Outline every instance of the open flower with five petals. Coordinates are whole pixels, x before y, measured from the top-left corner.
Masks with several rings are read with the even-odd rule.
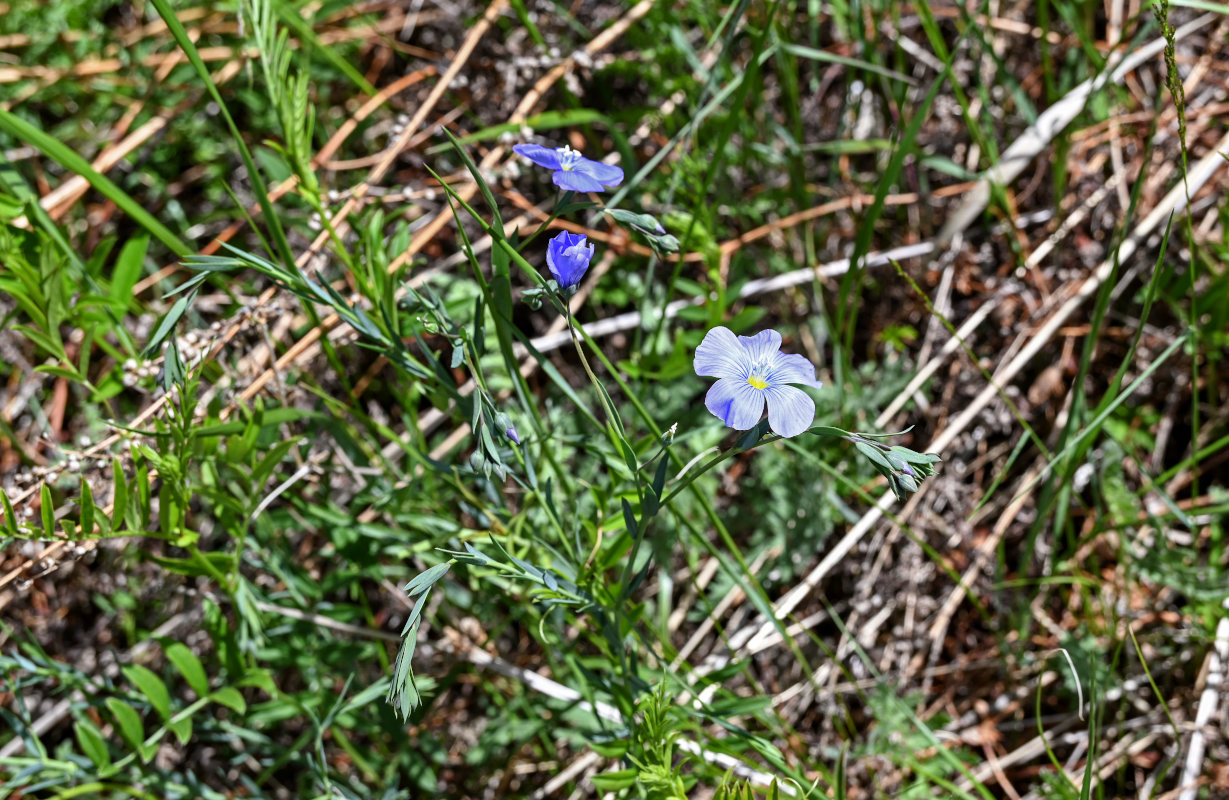
[[[624,171],[619,167],[588,159],[570,147],[550,148],[536,144],[518,144],[512,150],[538,165],[553,170],[553,182],[562,189],[579,192],[600,192],[607,188],[616,186],[624,180]]]
[[[707,393],[705,404],[709,411],[735,430],[749,430],[759,423],[767,403],[770,429],[785,438],[796,436],[809,428],[814,420],[815,406],[813,399],[800,389],[798,385],[819,388],[821,384],[816,380],[814,366],[801,355],[780,353],[782,338],[778,331],[766,330],[751,337],[735,336],[728,328],[718,326],[710,330],[696,350],[693,368],[698,375],[719,378]]]

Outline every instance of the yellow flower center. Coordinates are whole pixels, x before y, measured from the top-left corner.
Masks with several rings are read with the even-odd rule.
[[[757,390],[764,390],[770,386],[770,379],[772,375],[771,367],[768,359],[762,359],[751,366],[747,379],[747,383]]]
[[[560,169],[564,171],[573,171],[576,164],[580,160],[581,154],[577,151],[573,150],[570,146],[565,145],[563,148],[556,148],[560,165]]]

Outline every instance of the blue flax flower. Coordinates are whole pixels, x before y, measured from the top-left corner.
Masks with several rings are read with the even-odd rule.
[[[561,289],[568,289],[577,286],[587,270],[595,251],[594,246],[587,243],[587,237],[582,234],[574,234],[565,231],[548,241],[547,250],[547,263],[552,274]]]
[[[559,148],[550,148],[535,144],[522,144],[514,146],[514,151],[540,166],[553,170],[553,182],[562,189],[580,192],[602,192],[604,188],[616,186],[623,181],[624,174],[621,168],[583,157],[580,153],[567,146]]]
[[[815,406],[811,397],[790,383],[818,388],[821,384],[815,378],[815,368],[803,356],[779,353],[782,337],[777,331],[765,330],[752,337],[736,336],[725,327],[716,327],[709,331],[695,352],[694,368],[697,375],[720,378],[707,393],[705,403],[709,411],[735,430],[749,430],[759,423],[767,401],[770,429],[782,437],[793,437],[807,430],[814,420]]]

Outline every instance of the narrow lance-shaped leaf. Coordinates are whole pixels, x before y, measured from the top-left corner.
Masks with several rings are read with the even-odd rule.
[[[54,503],[50,488],[45,482],[41,488],[40,500],[41,504],[41,518],[44,536],[49,538],[55,533]]]
[[[200,698],[208,694],[209,683],[207,674],[199,658],[185,645],[179,642],[170,642],[165,646],[164,651],[168,660],[174,664],[189,686]]]
[[[74,730],[79,745],[84,753],[97,767],[102,768],[108,767],[112,762],[105,740],[98,728],[87,718],[81,718],[74,723]]]
[[[158,675],[143,665],[133,664],[122,668],[123,675],[137,688],[163,720],[169,719],[171,713],[170,696],[165,684]]]
[[[0,498],[3,502],[3,508],[5,517],[4,524],[7,535],[15,537],[19,535],[20,530],[16,513],[6,492],[0,488]]]
[[[80,529],[81,535],[87,537],[92,535],[94,528],[95,504],[88,481],[82,475],[80,483],[81,488],[79,501],[80,507]]]

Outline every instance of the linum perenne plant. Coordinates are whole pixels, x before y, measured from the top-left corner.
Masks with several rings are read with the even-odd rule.
[[[673,501],[687,490],[711,508],[711,499],[701,495],[695,481],[730,458],[777,439],[810,434],[850,441],[889,481],[892,491],[901,499],[935,471],[937,456],[879,444],[873,437],[815,424],[815,368],[803,356],[780,353],[782,334],[769,329],[747,338],[720,326],[710,330],[695,354],[695,373],[719,378],[707,394],[706,407],[729,427],[746,432],[735,445],[706,461],[680,452],[679,424],[653,418],[608,358],[573,319],[567,301],[585,275],[596,248],[581,234],[563,231],[547,244],[545,259],[551,279],[529,259],[527,246],[561,215],[596,208],[595,202],[576,202],[575,191],[597,192],[620,184],[624,174],[618,167],[585,158],[572,149],[520,144],[515,151],[551,172],[554,184],[563,190],[548,221],[526,239],[504,229],[492,191],[462,147],[453,139],[456,154],[466,163],[489,207],[490,217],[481,214],[445,184],[451,203],[464,209],[492,239],[490,270],[483,269],[462,230],[462,243],[490,305],[499,337],[524,337],[511,324],[510,268],[514,264],[537,285],[522,295],[534,309],[549,303],[565,318],[577,358],[605,419],[587,410],[583,387],[560,385],[587,423],[604,434],[607,447],[598,457],[616,489],[598,493],[598,475],[586,480],[589,494],[567,480],[585,465],[559,464],[552,431],[509,360],[511,381],[532,430],[518,438],[520,467],[507,473],[523,494],[521,506],[540,505],[546,522],[534,534],[544,561],[534,564],[510,551],[495,528],[488,534],[490,549],[468,540],[441,552],[445,559],[416,576],[404,589],[417,600],[407,621],[387,698],[407,717],[420,702],[411,665],[422,615],[432,588],[458,563],[474,569],[473,578],[489,581],[496,591],[526,591],[539,612],[539,634],[548,642],[547,619],[563,621],[558,614],[585,615],[601,637],[610,662],[608,671],[590,666],[586,695],[610,698],[632,725],[638,701],[664,667],[636,622],[640,612],[633,593],[650,571],[654,559],[641,551],[646,539],[668,548],[670,541],[657,538],[672,525]],[[650,215],[608,208],[603,211],[646,236],[659,254],[678,250],[678,242]],[[577,517],[585,512],[622,523],[615,542],[602,540],[602,526]],[[634,423],[623,419],[608,384],[623,393],[638,417]],[[599,379],[589,360],[596,359],[607,374]],[[581,542],[582,532],[597,532],[594,542]],[[541,478],[549,469],[561,485]],[[547,370],[558,385],[563,376]],[[570,484],[578,494],[565,493]]]
[[[287,262],[265,259],[226,246],[225,255],[190,257],[183,262],[201,273],[182,287],[186,304],[208,273],[247,267],[256,270],[310,304],[328,307],[358,334],[360,343],[388,359],[422,393],[404,398],[408,408],[425,399],[469,424],[473,444],[467,465],[424,459],[424,465],[463,495],[488,498],[492,507],[506,494],[524,511],[517,538],[489,511],[468,510],[490,546],[470,533],[455,536],[404,589],[416,601],[402,631],[403,641],[390,678],[388,700],[406,718],[421,702],[411,666],[428,594],[458,564],[471,569],[470,580],[532,601],[542,647],[568,650],[560,628],[578,625],[592,632],[605,660],[574,673],[585,695],[616,706],[628,727],[608,732],[602,748],[636,765],[628,777],[641,783],[670,772],[663,753],[641,746],[647,740],[638,721],[650,687],[659,706],[676,690],[664,668],[657,641],[646,635],[638,589],[676,542],[684,500],[718,520],[713,500],[698,481],[732,458],[782,438],[812,435],[850,440],[902,497],[933,472],[938,457],[883,445],[870,436],[814,424],[816,370],[803,356],[782,354],[783,336],[769,329],[744,338],[721,326],[711,329],[695,354],[694,372],[719,379],[708,392],[705,405],[724,423],[746,433],[714,456],[685,452],[684,441],[706,426],[698,416],[678,421],[656,419],[605,354],[572,318],[568,300],[583,281],[598,248],[583,234],[562,230],[547,242],[542,255],[531,255],[533,244],[558,217],[599,207],[575,195],[576,175],[587,176],[606,189],[623,181],[620,168],[566,154],[543,158],[561,192],[550,219],[526,238],[505,229],[493,192],[463,148],[454,141],[455,154],[469,168],[490,211],[484,216],[441,181],[455,210],[464,209],[491,238],[490,263],[482,264],[462,225],[457,228],[473,271],[472,314],[463,317],[454,301],[375,269],[367,306]],[[564,320],[588,387],[575,385],[538,353],[513,321],[513,265],[535,285],[520,296],[533,309],[551,305]],[[574,425],[591,432],[581,446],[556,432],[546,405],[524,380],[514,345],[521,344],[540,362],[543,373],[575,408]],[[639,232],[660,255],[678,251],[679,244],[652,215],[607,207],[603,213]],[[700,725],[705,719],[688,703],[660,715],[662,726]],[[462,368],[472,379],[473,392],[463,392],[453,377]],[[793,774],[771,747],[766,756],[783,775]],[[612,396],[620,395],[636,415],[628,421]],[[174,312],[159,327],[169,342]]]

